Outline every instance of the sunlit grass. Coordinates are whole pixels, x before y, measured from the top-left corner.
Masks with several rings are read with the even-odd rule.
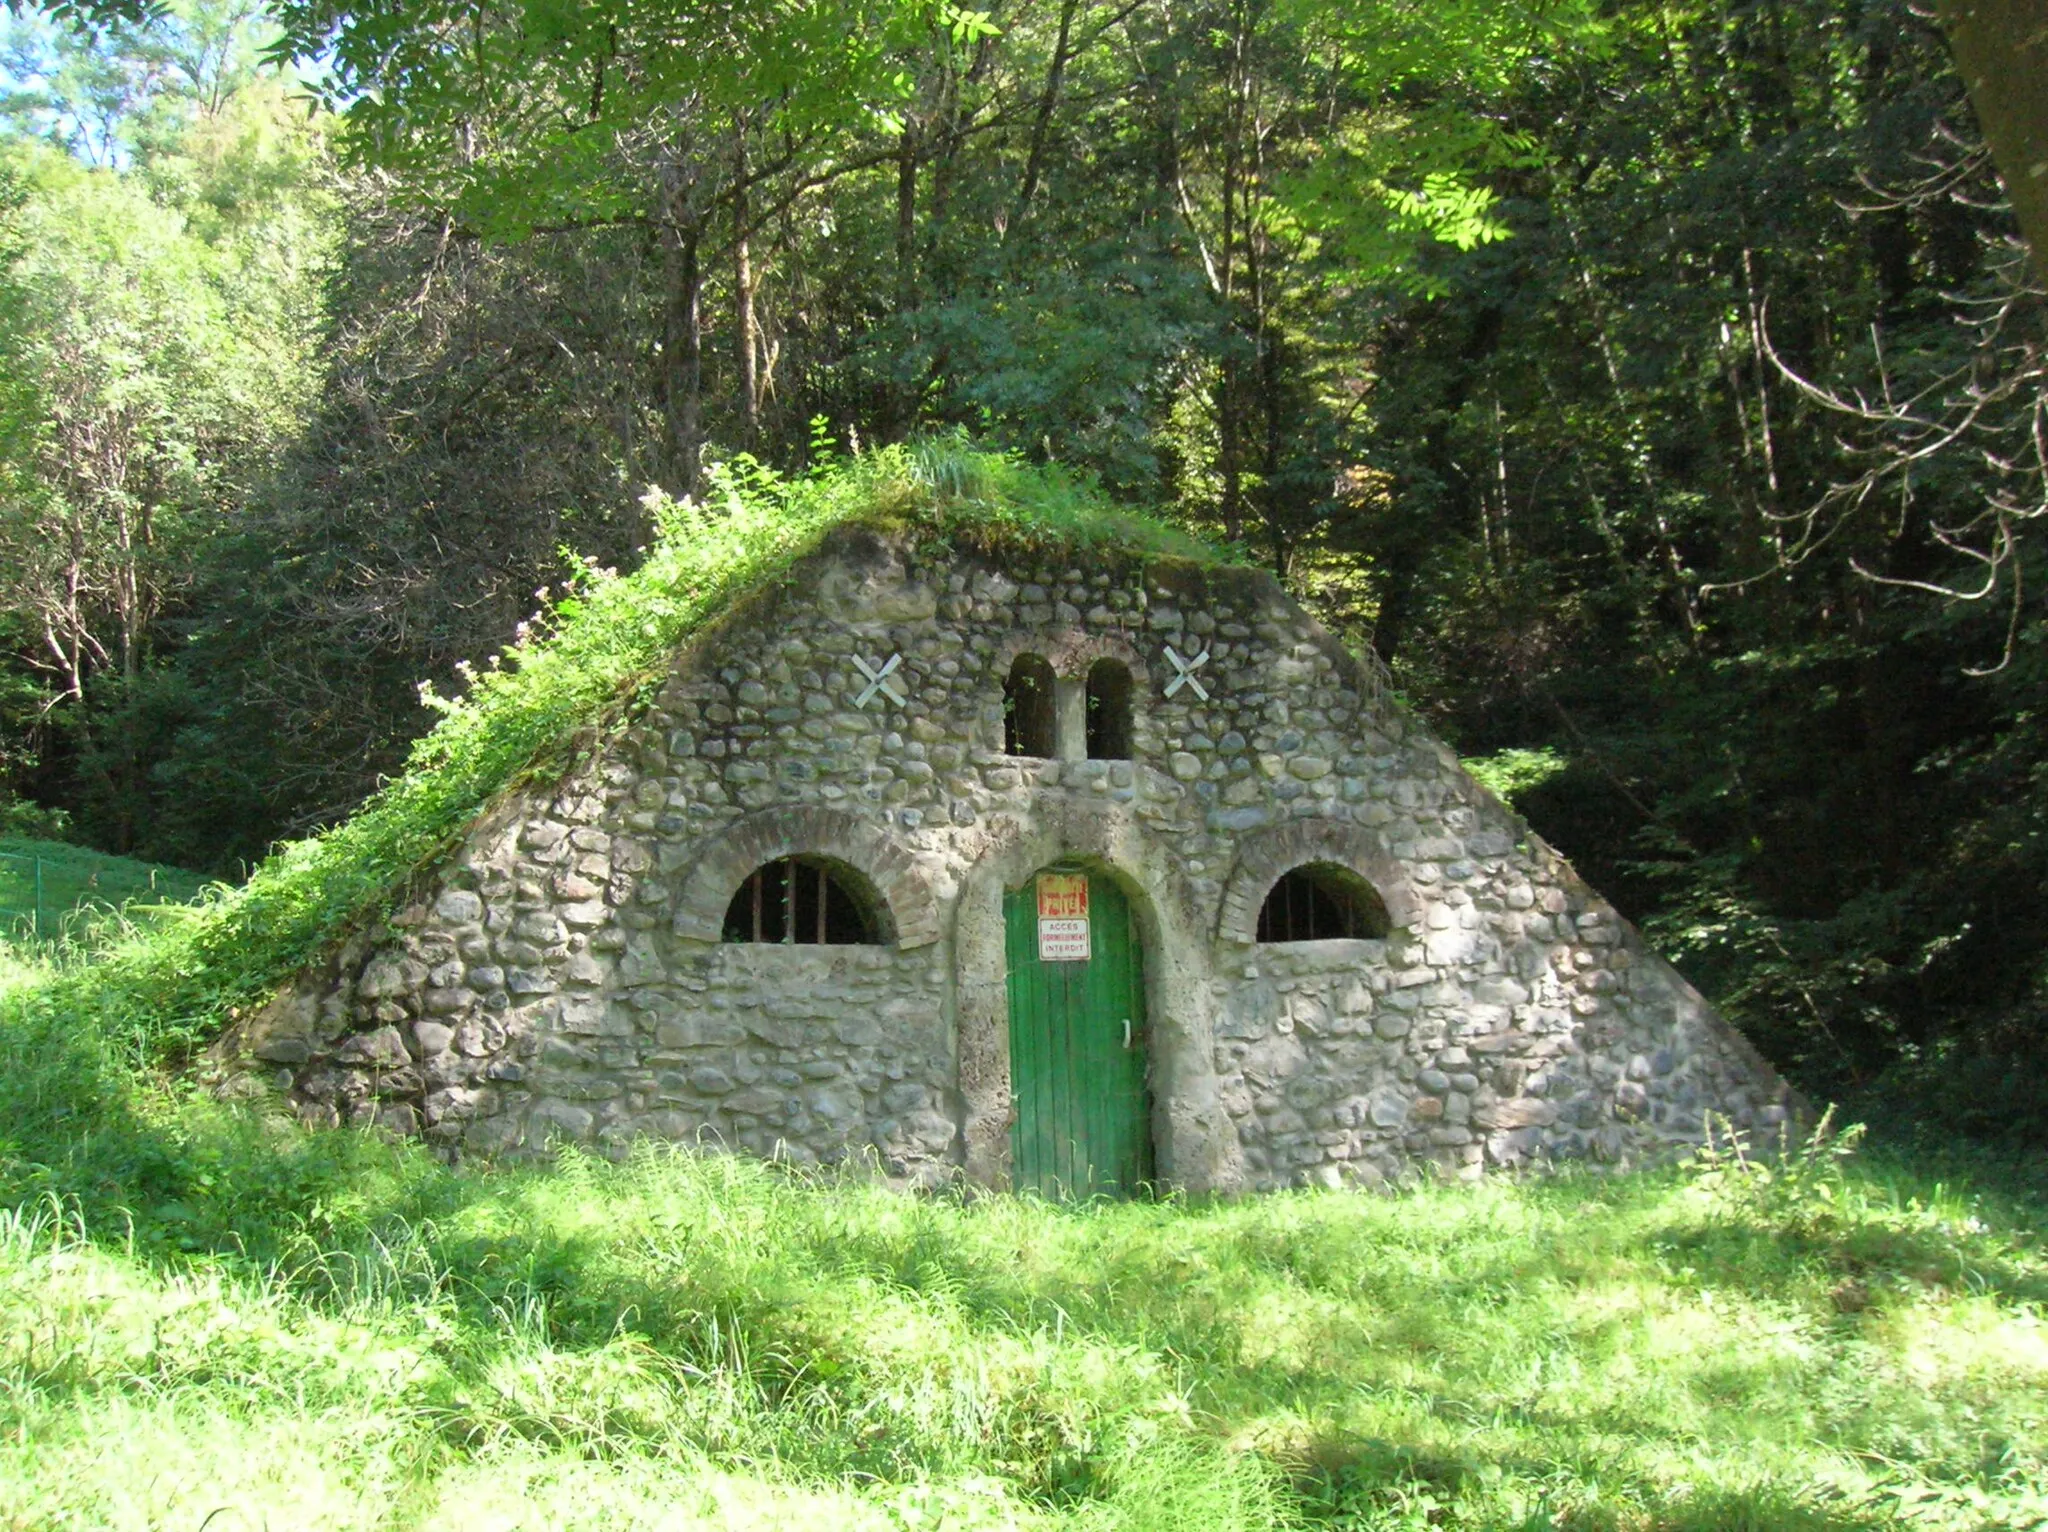
[[[216,1173],[168,1210],[67,1212],[64,1199],[17,1212],[0,1238],[0,1525],[193,1526],[222,1507],[251,1527],[1203,1527],[2003,1528],[2048,1525],[2048,1266],[2029,1206],[1915,1183],[1908,1171],[1828,1163],[1797,1194],[1683,1172],[1360,1195],[1304,1192],[1227,1205],[1056,1206],[1012,1198],[912,1198],[866,1182],[652,1148],[619,1166],[571,1156],[552,1168],[454,1174],[405,1147],[340,1133],[309,1135],[166,1097],[136,1125]]]
[[[29,944],[19,944],[0,939],[0,1005],[4,1005],[10,997],[39,986],[48,980],[51,970],[49,958]]]

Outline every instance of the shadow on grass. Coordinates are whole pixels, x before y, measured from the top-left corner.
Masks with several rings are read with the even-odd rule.
[[[2025,1264],[2022,1256],[1976,1248],[1934,1230],[1878,1227],[1831,1220],[1791,1230],[1766,1224],[1737,1221],[1663,1236],[1663,1249],[1681,1253],[1702,1279],[1737,1284],[1767,1265],[1809,1261],[1847,1284],[1887,1283],[1904,1288],[1969,1292],[2016,1304],[2048,1306],[2048,1271]]]
[[[1483,1496],[1510,1477],[1530,1489],[1520,1514],[1489,1524],[1503,1532],[1794,1532],[1875,1532],[1898,1527],[1897,1519],[1885,1506],[1826,1505],[1807,1489],[1774,1485],[1689,1488],[1652,1502],[1630,1493],[1589,1499],[1585,1487],[1600,1474],[1561,1473],[1555,1461],[1474,1454],[1446,1455],[1387,1440],[1365,1440],[1333,1445],[1295,1475],[1298,1497],[1308,1517],[1353,1528],[1418,1528],[1445,1524],[1453,1507]]]
[[[1454,1376],[1479,1327],[1535,1290],[1593,1283],[1618,1262],[1652,1273],[1672,1247],[1714,1281],[1770,1291],[1837,1259],[1948,1273],[1956,1254],[1926,1232],[1860,1225],[1794,1249],[1779,1230],[1714,1222],[1676,1230],[1650,1213],[1673,1188],[1668,1177],[1513,1190],[1518,1219],[1496,1224],[1462,1191],[1389,1199],[1299,1197],[1225,1206],[1054,1207],[1027,1201],[911,1198],[744,1162],[649,1151],[624,1168],[567,1156],[553,1169],[450,1170],[417,1145],[276,1124],[139,1078],[121,1059],[53,1019],[15,1015],[0,1036],[0,1172],[11,1200],[47,1197],[76,1208],[86,1228],[167,1274],[218,1265],[342,1316],[364,1305],[437,1307],[449,1323],[435,1345],[449,1380],[423,1403],[438,1435],[457,1451],[504,1433],[605,1456],[679,1430],[710,1451],[771,1457],[808,1476],[901,1482],[992,1470],[1049,1506],[1089,1497],[1132,1430],[1176,1430],[1254,1443],[1287,1475],[1301,1517],[1354,1528],[1429,1524],[1426,1502],[1488,1496],[1504,1482],[1537,1507],[1526,1527],[1859,1529],[1884,1523],[1783,1486],[1684,1492],[1611,1457],[1616,1433],[1681,1458],[1697,1427],[1506,1398],[1484,1375]],[[1358,1392],[1398,1380],[1420,1402],[1411,1431],[1361,1436],[1343,1424]],[[2039,1300],[2040,1271],[1986,1257],[1954,1269],[2008,1299]],[[567,1378],[565,1396],[493,1394],[497,1365],[511,1357]],[[577,1378],[604,1377],[624,1366],[655,1404],[609,1412]],[[1501,1322],[1504,1344],[1573,1345],[1571,1335],[1537,1334],[1540,1315]],[[915,1333],[893,1352],[875,1343],[875,1329],[901,1323]],[[697,1396],[722,1390],[731,1406],[714,1420]]]

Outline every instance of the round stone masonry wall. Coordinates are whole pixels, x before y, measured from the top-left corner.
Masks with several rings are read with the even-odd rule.
[[[386,932],[342,946],[220,1046],[312,1122],[375,1124],[471,1152],[522,1155],[564,1140],[612,1151],[646,1135],[818,1162],[867,1160],[904,1182],[1007,1179],[1010,1108],[999,922],[1002,890],[1062,856],[1094,860],[1126,881],[1139,911],[1158,1047],[1151,1059],[1161,1170],[1194,1191],[1375,1183],[1423,1169],[1458,1175],[1572,1159],[1633,1164],[1700,1142],[1710,1112],[1760,1136],[1783,1128],[1799,1105],[1772,1071],[1634,932],[1390,698],[1383,673],[1349,655],[1260,571],[1124,554],[991,556],[908,545],[855,527],[690,641],[658,694],[602,754],[551,787],[521,789],[496,806]],[[787,854],[821,858],[862,884],[883,938],[872,947],[721,944],[725,905],[753,868]],[[1257,944],[1259,904],[1283,872],[1312,860],[1340,863],[1374,884],[1393,923],[1385,940]],[[1023,652],[1044,656],[1058,677],[1061,738],[1052,757],[1004,754],[1003,682]],[[1124,662],[1134,677],[1130,760],[1085,759],[1084,677],[1103,656]]]

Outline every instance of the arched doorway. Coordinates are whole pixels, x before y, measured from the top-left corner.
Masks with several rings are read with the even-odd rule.
[[[1005,895],[1010,1071],[1014,1113],[1011,1129],[1011,1180],[1053,1196],[1131,1195],[1153,1178],[1153,1162],[1147,1082],[1145,994],[1141,948],[1127,899],[1111,878],[1086,866],[1056,865],[1044,868]]]

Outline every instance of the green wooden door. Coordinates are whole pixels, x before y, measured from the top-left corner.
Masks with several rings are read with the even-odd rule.
[[[1089,956],[1084,962],[1041,960],[1038,889],[1042,876],[1072,869],[1048,869],[1005,895],[1011,1076],[1015,1112],[1011,1141],[1013,1184],[1056,1196],[1129,1195],[1152,1178],[1152,1154],[1146,1081],[1142,962],[1126,899],[1108,877],[1085,873]]]

